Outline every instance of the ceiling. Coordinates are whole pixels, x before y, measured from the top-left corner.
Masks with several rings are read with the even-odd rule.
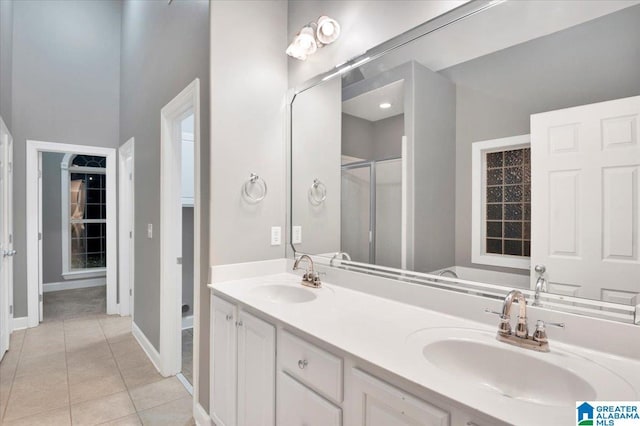
[[[404,80],[399,80],[392,83],[357,96],[343,102],[342,107],[342,112],[357,117],[373,122],[394,116],[404,113]],[[379,105],[385,102],[391,103],[391,107],[383,110]]]

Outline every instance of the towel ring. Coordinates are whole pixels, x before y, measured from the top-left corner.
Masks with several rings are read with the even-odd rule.
[[[243,186],[243,192],[245,196],[249,201],[254,202],[260,202],[266,197],[267,193],[267,185],[265,181],[255,173],[251,173],[249,178]],[[255,196],[251,194],[250,189],[253,185],[257,185],[260,187],[260,191],[261,195]]]
[[[326,199],[327,195],[327,190],[325,185],[317,178],[315,178],[309,190],[309,198],[312,204],[319,205],[323,203]]]

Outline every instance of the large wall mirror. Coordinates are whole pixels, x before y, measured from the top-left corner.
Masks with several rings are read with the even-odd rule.
[[[498,295],[500,288],[542,289],[547,307],[559,303],[612,312],[615,319],[638,323],[640,299],[640,1],[553,2],[473,2],[451,14],[450,22],[393,48],[364,56],[300,89],[291,104],[291,207],[292,243],[296,252],[332,259],[334,265],[407,277],[407,271],[423,276],[432,284],[478,289],[483,282]]]

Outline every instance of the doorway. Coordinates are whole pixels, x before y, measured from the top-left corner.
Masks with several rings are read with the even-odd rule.
[[[161,312],[165,313],[160,318],[160,345],[161,373],[166,376],[177,375],[190,393],[197,387],[197,354],[198,324],[192,323],[198,312],[199,301],[200,263],[200,218],[199,209],[200,201],[199,156],[200,148],[199,121],[199,81],[197,78],[161,110]]]
[[[27,140],[27,263],[37,266],[27,270],[28,297],[28,315],[29,327],[36,327],[44,318],[45,278],[43,209],[45,209],[43,194],[44,177],[43,160],[48,161],[50,153],[54,158],[61,157],[59,165],[60,179],[50,183],[57,185],[57,190],[46,190],[60,194],[60,236],[62,241],[57,249],[61,256],[62,279],[46,290],[68,290],[68,281],[64,279],[85,281],[78,288],[95,286],[97,280],[104,279],[105,290],[104,301],[107,314],[118,314],[117,295],[117,257],[116,178],[115,149]],[[47,221],[52,216],[47,213]]]

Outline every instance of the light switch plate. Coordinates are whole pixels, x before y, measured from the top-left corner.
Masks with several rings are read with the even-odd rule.
[[[154,238],[153,237],[153,226],[152,224],[148,224],[147,227],[147,237],[150,239]]]
[[[275,226],[271,227],[271,245],[273,246],[277,246],[281,244],[281,227],[279,226]]]
[[[292,243],[294,244],[298,244],[302,243],[302,227],[300,226],[293,226],[292,229]]]

